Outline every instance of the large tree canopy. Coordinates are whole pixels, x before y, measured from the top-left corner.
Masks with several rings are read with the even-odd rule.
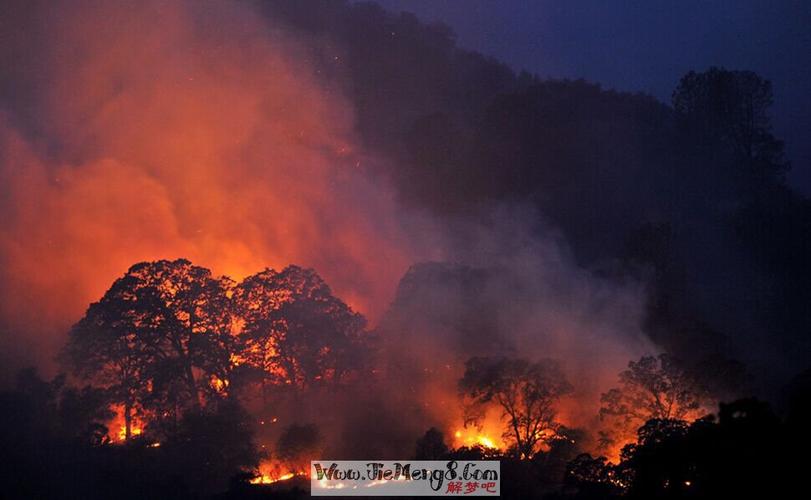
[[[730,150],[735,160],[744,166],[763,174],[780,174],[789,167],[783,156],[783,143],[773,136],[768,111],[773,102],[772,85],[752,71],[730,71],[713,67],[703,73],[691,71],[683,76],[673,94],[673,106],[680,119],[697,134],[716,143],[707,144],[712,147],[722,146]]]
[[[245,279],[234,289],[233,304],[243,323],[240,334],[242,345],[241,355],[247,363],[261,370],[262,379],[274,383],[289,384],[299,387],[307,387],[326,382],[339,380],[350,371],[357,368],[362,355],[361,336],[366,324],[365,319],[332,293],[328,285],[312,270],[294,266],[289,266],[280,272],[268,269]]]
[[[83,318],[72,328],[64,356],[69,367],[78,375],[109,387],[125,409],[127,436],[130,432],[131,409],[149,410],[157,414],[174,416],[178,410],[187,407],[199,408],[204,398],[213,394],[220,387],[210,383],[212,378],[227,380],[233,341],[231,335],[232,318],[227,291],[233,286],[228,278],[213,278],[210,271],[182,259],[173,261],[164,260],[133,265],[123,277],[115,281],[99,302],[92,304]]]
[[[85,315],[72,329],[63,357],[68,368],[76,375],[109,389],[115,401],[124,407],[126,434],[129,438],[133,413],[148,413],[153,417],[176,419],[186,409],[199,409],[212,399],[228,396],[235,373],[254,372],[271,385],[306,387],[339,381],[362,362],[365,319],[332,294],[325,282],[312,270],[291,266],[279,272],[268,269],[236,284],[227,277],[214,278],[210,271],[182,259],[136,264],[113,284],[100,301],[91,305]]]
[[[693,374],[684,368],[678,360],[667,354],[656,356],[645,356],[636,361],[630,361],[627,369],[619,374],[620,386],[612,389],[602,395],[601,419],[607,422],[610,428],[603,434],[604,445],[613,444],[616,440],[635,435],[638,428],[649,420],[693,420],[708,412],[704,409],[709,399],[706,390]]]
[[[486,405],[495,404],[502,410],[506,423],[505,438],[513,442],[516,453],[521,458],[531,458],[538,450],[539,445],[554,438],[561,427],[557,419],[557,404],[560,398],[572,391],[572,387],[566,379],[558,364],[551,359],[532,362],[522,359],[476,357],[467,361],[464,375],[459,384],[460,394],[468,400],[470,418],[474,422],[483,415],[480,410]]]

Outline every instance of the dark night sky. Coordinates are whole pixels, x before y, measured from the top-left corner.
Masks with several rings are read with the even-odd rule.
[[[776,134],[786,141],[789,158],[794,166],[789,180],[807,194],[811,194],[811,85],[811,0],[790,1],[740,0],[729,1],[663,0],[645,0],[618,2],[598,0],[556,1],[548,0],[375,0],[393,12],[409,11],[426,21],[442,21],[454,28],[459,45],[497,58],[517,69],[525,69],[542,77],[563,78],[584,78],[614,89],[649,93],[667,102],[680,76],[692,69],[703,70],[713,65],[734,69],[750,69],[772,81],[775,95],[773,113]]]

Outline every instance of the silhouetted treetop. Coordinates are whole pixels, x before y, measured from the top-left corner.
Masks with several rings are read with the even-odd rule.
[[[749,71],[730,71],[720,68],[713,67],[704,72],[689,71],[680,81],[673,94],[673,106],[684,125],[706,138],[732,150],[737,160],[754,173],[766,176],[782,175],[790,167],[783,155],[783,143],[773,136],[770,118],[768,112],[773,102],[772,83]]]
[[[658,345],[692,361],[692,345],[701,344],[698,356],[757,357],[764,353],[774,332],[781,332],[789,373],[807,365],[805,330],[811,322],[800,306],[809,296],[805,266],[798,259],[806,248],[807,204],[804,197],[787,186],[782,178],[788,166],[781,142],[772,131],[768,112],[773,98],[771,83],[751,71],[714,68],[687,73],[678,85],[669,104],[643,94],[611,91],[591,82],[546,80],[526,73],[518,74],[499,62],[458,47],[447,26],[422,22],[409,13],[391,13],[372,3],[268,0],[258,4],[272,26],[291,30],[302,44],[325,85],[346,95],[357,117],[357,131],[364,146],[390,161],[364,163],[363,168],[388,178],[404,203],[444,216],[475,218],[504,203],[527,203],[561,230],[578,262],[591,269],[627,264],[637,278],[650,282],[654,296],[644,327]],[[628,242],[652,227],[669,229],[669,243],[641,263],[624,253]],[[773,267],[792,268],[788,273],[773,273]],[[737,232],[744,225],[744,239]]]
[[[443,433],[435,427],[430,427],[425,433],[416,443],[414,459],[419,460],[439,460],[444,458],[449,452],[449,448],[445,442]]]
[[[532,362],[523,359],[475,357],[465,362],[465,372],[459,383],[459,391],[467,403],[466,413],[469,422],[475,425],[483,416],[487,405],[493,404],[502,412],[505,423],[504,438],[513,443],[518,457],[526,459],[534,456],[540,444],[549,442],[555,438],[562,425],[557,420],[557,405],[560,398],[573,390],[557,362],[548,359]]]
[[[137,263],[112,285],[99,302],[92,304],[85,315],[71,330],[62,359],[74,374],[107,389],[113,401],[121,405],[125,421],[126,437],[130,437],[132,418],[149,415],[153,424],[166,419],[171,427],[188,409],[199,410],[212,401],[230,396],[232,383],[245,381],[244,374],[258,371],[260,379],[277,384],[293,384],[297,387],[340,380],[348,371],[360,369],[365,351],[362,346],[365,320],[334,295],[324,281],[312,270],[291,266],[280,272],[266,270],[237,284],[225,277],[214,278],[209,270],[181,260]]]
[[[263,380],[302,387],[329,381],[338,381],[349,372],[361,368],[364,354],[363,339],[366,324],[365,319],[332,293],[327,284],[311,269],[290,266],[279,272],[267,270],[247,278],[235,287],[232,301],[243,323],[239,335],[242,347],[240,356],[262,371]]]
[[[157,414],[174,414],[178,408],[200,407],[205,397],[213,397],[221,387],[213,381],[226,381],[232,367],[230,357],[234,342],[231,334],[232,316],[227,293],[234,284],[228,278],[213,278],[209,270],[193,265],[185,259],[135,264],[122,278],[115,281],[99,302],[92,304],[83,318],[71,330],[65,356],[69,366],[79,375],[108,387],[124,407],[128,438],[132,410],[149,410]]]
[[[666,353],[658,356],[645,356],[636,361],[630,361],[627,369],[619,374],[620,387],[611,389],[601,396],[600,418],[609,426],[603,432],[604,445],[620,442],[628,436],[634,434],[638,428],[647,422],[693,420],[701,416],[706,412],[704,408],[709,405],[709,397],[703,385],[679,361]]]

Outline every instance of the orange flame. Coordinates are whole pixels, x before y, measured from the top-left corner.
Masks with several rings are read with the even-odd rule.
[[[112,443],[123,443],[126,439],[126,428],[123,405],[116,405],[111,408],[115,413],[113,419],[109,422],[107,426],[109,430],[108,437]],[[140,419],[133,417],[131,423],[131,438],[143,434],[144,422]]]
[[[282,465],[272,460],[261,461],[259,468],[259,475],[250,481],[251,484],[270,484],[291,479],[302,475],[292,471],[283,472]]]
[[[43,124],[42,137],[32,141],[14,122],[0,117],[0,197],[8,215],[0,232],[1,318],[14,320],[15,342],[31,342],[44,366],[64,341],[64,331],[130,266],[138,261],[183,257],[237,280],[268,267],[281,268],[291,263],[315,268],[344,300],[374,320],[388,303],[398,279],[420,253],[398,223],[401,214],[388,188],[370,180],[356,165],[364,152],[356,152],[352,106],[315,80],[300,46],[277,30],[268,30],[264,20],[247,7],[210,1],[141,2],[138,9],[122,8],[118,2],[92,4],[92,9],[65,0],[31,12],[40,27],[31,30],[26,60],[41,67],[20,69],[20,73],[41,74],[50,84],[34,91],[36,122]],[[217,30],[207,29],[210,19],[216,20]],[[39,33],[48,33],[47,39],[35,40]]]
[[[478,445],[490,449],[504,449],[505,447],[503,442],[500,438],[496,437],[501,435],[500,429],[491,423],[488,425],[484,425],[481,430],[473,427],[459,428],[454,434],[453,447],[457,448],[463,446],[469,447]]]

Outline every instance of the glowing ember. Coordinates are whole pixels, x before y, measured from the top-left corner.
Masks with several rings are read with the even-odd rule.
[[[276,460],[264,460],[259,464],[258,476],[249,481],[252,484],[270,484],[291,479],[297,476],[305,475],[304,472],[291,470],[287,466]]]
[[[298,474],[291,472],[287,473],[277,477],[273,477],[266,474],[262,474],[255,478],[250,481],[251,484],[270,484],[291,479]]]
[[[121,425],[118,432],[117,437],[119,441],[126,441],[126,425]],[[139,426],[133,425],[131,429],[131,437],[133,437],[142,434],[143,430]]]
[[[483,446],[487,447],[488,448],[497,448],[493,441],[489,438],[485,436],[478,436],[477,438],[477,442]]]
[[[467,447],[480,446],[491,449],[498,449],[503,448],[503,444],[500,440],[490,437],[496,434],[495,430],[492,431],[483,429],[467,428],[458,429],[454,434],[454,447],[467,446]]]
[[[212,375],[210,379],[210,386],[218,393],[223,395],[227,395],[228,380],[224,380]]]
[[[115,412],[115,416],[110,422],[106,423],[109,430],[108,435],[109,440],[114,443],[121,443],[126,441],[126,425],[123,406],[119,405],[114,405],[111,409]],[[143,434],[144,423],[141,419],[133,417],[131,421],[131,438]]]

